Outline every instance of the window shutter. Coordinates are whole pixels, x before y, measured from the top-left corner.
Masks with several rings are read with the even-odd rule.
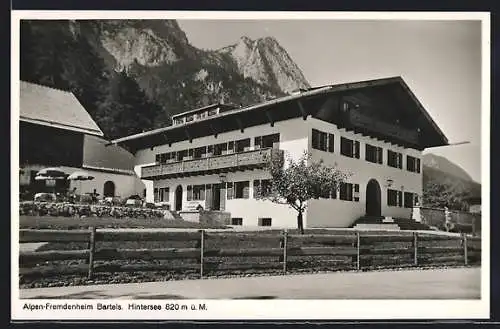
[[[158,188],[155,188],[154,191],[154,202],[158,202],[158,195],[159,197],[158,192]]]
[[[160,154],[156,154],[155,158],[155,162],[158,163],[160,163],[160,158],[161,160]]]
[[[205,200],[205,186],[203,185],[201,185],[200,192],[200,200]]]
[[[315,129],[312,129],[312,148],[314,149],[318,149],[319,143],[319,131]]]
[[[168,202],[169,200],[169,188],[165,188],[164,191],[164,201]]]
[[[227,185],[227,199],[233,199],[233,184],[232,182],[228,182]]]
[[[398,153],[398,168],[401,169],[402,169],[402,166],[403,158],[401,153]]]
[[[232,141],[228,143],[228,151],[234,151],[234,144],[236,144]]]
[[[420,173],[420,169],[421,171],[420,167],[421,163],[420,162],[421,160],[417,158],[416,163],[417,169],[416,167],[417,171],[415,172]]]
[[[377,159],[379,164],[383,164],[383,150],[382,148],[378,148],[377,150],[378,154],[378,159]]]
[[[398,206],[401,207],[402,207],[402,200],[403,202],[402,198],[403,199],[402,195],[402,191],[398,191],[397,198],[398,196]]]
[[[354,201],[359,202],[359,184],[354,184]]]
[[[359,141],[355,141],[354,146],[354,154],[355,158],[360,158],[360,143]]]
[[[193,186],[189,185],[187,187],[187,201],[191,201],[192,199],[192,187]]]
[[[328,151],[332,153],[334,152],[334,135],[332,134],[328,134]]]
[[[254,198],[256,199],[260,198],[261,195],[260,190],[260,180],[254,180],[253,183],[253,190]]]

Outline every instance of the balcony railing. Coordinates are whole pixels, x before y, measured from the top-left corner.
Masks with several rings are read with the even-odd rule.
[[[417,131],[410,130],[399,126],[384,122],[362,114],[357,111],[350,111],[349,116],[350,122],[354,125],[358,127],[365,128],[372,131],[396,138],[409,142],[416,144],[418,143],[418,135]]]
[[[185,160],[177,162],[153,165],[142,167],[141,174],[141,179],[166,178],[170,178],[221,173],[242,170],[261,168],[265,166],[275,155],[282,156],[284,151],[277,149],[267,148],[262,149],[208,157],[190,160]]]

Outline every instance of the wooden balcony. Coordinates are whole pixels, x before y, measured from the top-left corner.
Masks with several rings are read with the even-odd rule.
[[[262,149],[209,157],[163,164],[154,165],[142,167],[141,174],[141,179],[159,179],[183,177],[201,175],[217,174],[231,172],[257,169],[264,168],[274,156],[283,156],[283,151],[278,149],[268,148]]]

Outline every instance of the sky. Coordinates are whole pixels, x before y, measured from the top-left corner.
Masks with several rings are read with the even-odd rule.
[[[481,42],[481,21],[438,21],[378,20],[372,21],[323,19],[325,20],[178,20],[180,26],[185,32],[191,44],[202,49],[217,49],[237,42],[242,35],[253,39],[269,36],[275,37],[301,69],[306,78],[312,86],[316,86],[396,76],[402,77],[447,137],[450,143],[466,141],[471,143],[461,145],[427,149],[424,153],[433,153],[447,158],[467,171],[475,181],[481,182]]]

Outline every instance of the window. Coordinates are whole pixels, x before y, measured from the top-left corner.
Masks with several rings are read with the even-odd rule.
[[[187,187],[187,201],[191,201],[192,199],[193,194],[192,187],[193,186],[189,185]]]
[[[186,116],[186,122],[190,122],[194,120],[194,115],[188,115],[190,116]]]
[[[236,144],[232,141],[228,143],[227,149],[228,153],[233,153],[234,151],[234,144]]]
[[[258,221],[258,226],[272,226],[272,218],[259,218]]]
[[[161,163],[161,154],[156,154],[155,157],[155,161],[157,164]]]
[[[188,158],[191,159],[193,158],[194,154],[194,149],[188,149]]]
[[[387,192],[387,205],[390,206],[397,206],[398,202],[397,197],[398,199],[398,191],[390,189],[388,189]]]
[[[383,162],[383,158],[382,160],[383,154],[383,149],[380,147],[373,146],[369,144],[366,144],[365,151],[365,160],[374,163],[382,164]]]
[[[277,134],[273,134],[262,136],[258,136],[254,138],[254,145],[255,149],[264,148],[270,148],[275,147],[276,143],[279,143],[280,139],[280,135],[278,132]]]
[[[265,180],[254,180],[253,186],[254,188],[253,194],[254,192],[254,198],[257,199],[261,197],[265,197],[269,195],[271,191],[271,180],[267,179],[263,179]]]
[[[200,147],[195,149],[194,150],[194,158],[197,159],[202,158],[206,156],[206,147]]]
[[[407,156],[407,169],[408,171],[413,172],[420,173],[420,159],[411,156]]]
[[[239,140],[235,142],[235,151],[237,152],[241,152],[249,150],[250,144],[250,138],[245,139]]]
[[[234,185],[234,198],[236,199],[240,198],[247,199],[249,198],[249,181],[242,181],[240,182],[235,182]]]
[[[212,109],[208,111],[208,116],[212,116],[218,114],[218,108],[214,109]]]
[[[414,204],[413,205],[414,198],[414,194],[410,192],[404,192],[404,207],[407,208],[412,208]]]
[[[388,154],[387,162],[388,166],[396,168],[402,169],[402,154],[397,152],[394,152],[390,150],[388,150],[387,156]]]
[[[182,150],[177,152],[177,161],[181,161],[185,158],[186,158],[188,154],[187,150]]]
[[[327,151],[327,144],[328,134],[315,129],[312,129],[312,148],[318,150]]]
[[[154,191],[154,202],[168,202],[169,200],[169,189],[168,187],[165,187],[161,188],[155,188]]]
[[[204,200],[205,198],[205,185],[196,185],[192,186],[192,200]]]
[[[227,151],[227,143],[221,143],[223,144],[218,144],[214,145],[213,151],[213,155],[221,155],[226,153]]]
[[[353,184],[349,183],[341,183],[340,188],[340,200],[351,201],[353,201]]]
[[[233,183],[231,182],[227,182],[226,186],[227,188],[227,197],[228,201],[229,199],[233,199],[234,191],[233,187]]]
[[[402,191],[392,190],[393,189],[388,189],[387,192],[387,202],[388,206],[395,206],[402,207],[403,205],[403,195]]]
[[[333,153],[334,151],[334,135],[332,134],[328,134],[328,152]]]
[[[231,225],[242,225],[243,221],[243,219],[241,218],[231,218]]]
[[[342,155],[359,159],[360,155],[359,154],[360,143],[347,138],[341,137],[341,153]]]

